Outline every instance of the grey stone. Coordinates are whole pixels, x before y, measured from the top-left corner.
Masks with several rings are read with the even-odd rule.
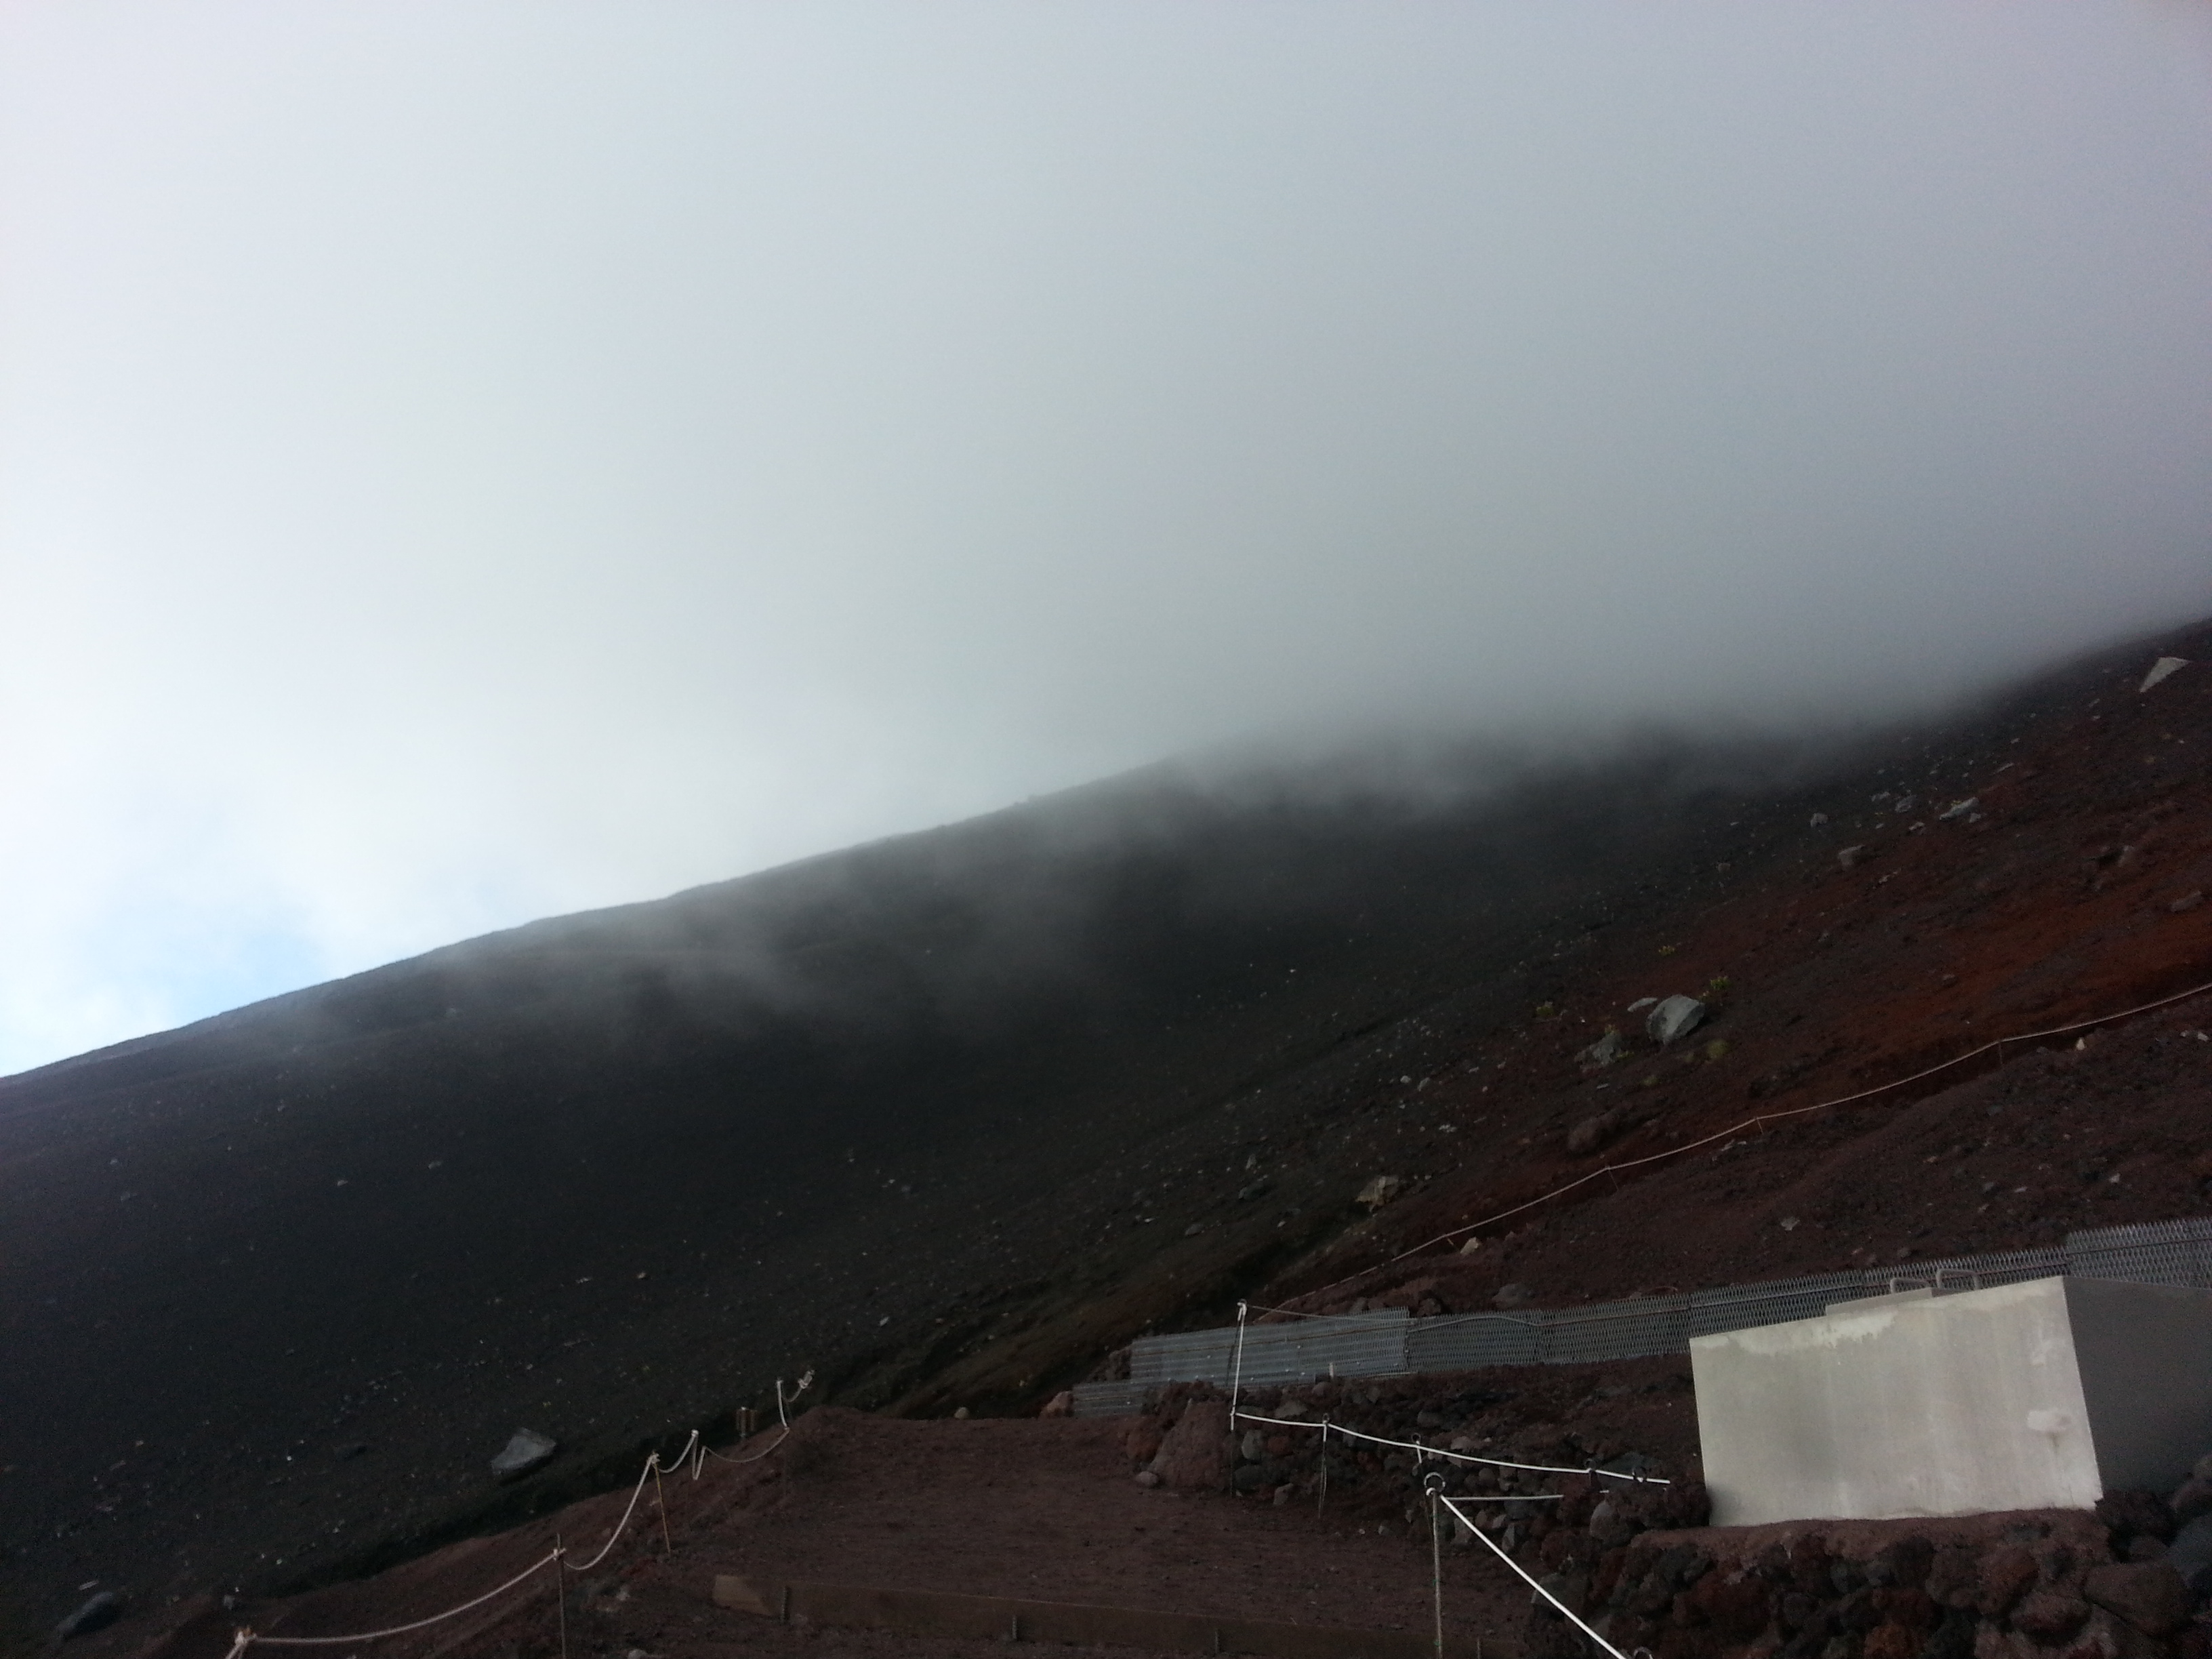
[[[1653,1041],[1666,1046],[1694,1029],[1705,1018],[1706,1006],[1697,999],[1680,994],[1666,997],[1652,1009],[1646,1021],[1647,1032]]]
[[[1577,1123],[1570,1129],[1565,1138],[1565,1148],[1571,1154],[1583,1155],[1597,1150],[1611,1139],[1617,1122],[1613,1115],[1608,1112],[1599,1114]]]
[[[1493,1307],[1502,1310],[1515,1309],[1525,1306],[1534,1299],[1534,1291],[1526,1285],[1513,1283],[1502,1286],[1492,1297]]]
[[[2182,1528],[2167,1546],[2165,1559],[2199,1594],[2212,1587],[2212,1516],[2200,1516]]]
[[[2168,1504],[2176,1522],[2185,1522],[2212,1511],[2212,1482],[2192,1476],[2171,1495]]]
[[[2191,1595],[2188,1585],[2169,1561],[2107,1565],[2091,1569],[2083,1586],[2086,1598],[2153,1638],[2167,1635],[2188,1622],[2191,1612]]]
[[[1601,1068],[1608,1066],[1620,1057],[1623,1050],[1623,1040],[1619,1031],[1608,1028],[1598,1040],[1582,1051],[1579,1058],[1582,1064],[1593,1068]]]
[[[556,1455],[559,1448],[556,1441],[528,1429],[519,1429],[491,1464],[492,1472],[501,1480],[517,1480],[543,1467]]]
[[[1255,1427],[1246,1431],[1240,1442],[1240,1454],[1244,1462],[1255,1463],[1261,1462],[1265,1455],[1265,1437],[1261,1430]]]
[[[2189,659],[2171,656],[2161,656],[2151,666],[2139,687],[2139,693],[2147,692],[2182,667],[2189,665]]]
[[[101,1590],[94,1594],[58,1624],[55,1628],[54,1638],[57,1642],[64,1642],[104,1628],[116,1621],[121,1612],[121,1599],[112,1591]]]
[[[1374,1212],[1389,1203],[1398,1196],[1404,1185],[1402,1178],[1395,1176],[1384,1175],[1376,1176],[1365,1184],[1356,1196],[1355,1201]]]

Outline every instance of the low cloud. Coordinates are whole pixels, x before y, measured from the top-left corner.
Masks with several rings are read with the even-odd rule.
[[[1778,729],[1923,709],[2065,652],[2204,611],[2212,392],[2212,52],[2202,9],[2140,6],[1238,7],[210,5],[16,8],[0,24],[0,233],[15,252],[0,303],[0,1071],[541,914],[658,894],[1200,750],[1328,750],[1403,732]]]

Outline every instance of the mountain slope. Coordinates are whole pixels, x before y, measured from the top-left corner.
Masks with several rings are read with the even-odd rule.
[[[1953,724],[1820,755],[1656,744],[1577,765],[1474,767],[1415,800],[1344,788],[1213,790],[1161,773],[643,906],[539,923],[0,1083],[0,1341],[39,1363],[0,1367],[0,1583],[32,1629],[94,1577],[152,1599],[210,1585],[271,1585],[336,1574],[623,1477],[643,1440],[770,1400],[773,1380],[815,1369],[817,1396],[908,1411],[1023,1408],[1149,1323],[1218,1320],[1239,1292],[1302,1292],[1588,1164],[1565,1152],[1563,1131],[1607,1098],[1571,1056],[1626,1001],[1729,974],[1741,986],[1723,1023],[1742,1052],[1708,1071],[1669,1070],[1620,1133],[1656,1138],[1724,1118],[1762,1078],[1778,1104],[1846,1075],[1883,1080],[1948,1042],[1910,997],[1882,1021],[1833,987],[1910,957],[1901,884],[1860,889],[1949,843],[1925,832],[1859,873],[1844,947],[1770,915],[1783,893],[1824,894],[1840,833],[1905,763],[1972,785],[2007,753],[2049,750],[2081,798],[2036,797],[2049,837],[2155,809],[2175,825],[2203,823],[2204,700],[2188,673],[2136,704],[2186,732],[2118,782],[2044,735],[2142,671],[2148,648],[2130,647]],[[2172,951],[2114,968],[2135,935],[2022,923],[1985,975],[1946,988],[1988,1020],[2123,993],[2203,958],[2203,912],[2183,912]],[[565,1454],[532,1481],[495,1488],[484,1465],[519,1422],[558,1436]],[[1646,1278],[1618,1249],[1544,1275],[1563,1294],[1620,1293]],[[1349,1202],[1367,1176],[1391,1171],[1426,1183],[1371,1224]],[[2039,915],[2047,896],[2030,881],[1987,914]],[[2142,850],[2106,861],[2122,885],[2148,879]],[[2082,969],[2052,967],[2052,941],[2071,941]],[[2166,646],[2212,655],[2203,629]]]

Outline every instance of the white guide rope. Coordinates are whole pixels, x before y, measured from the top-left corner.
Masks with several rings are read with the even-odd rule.
[[[552,1551],[500,1586],[455,1607],[416,1621],[363,1634],[314,1638],[263,1636],[246,1629],[239,1632],[232,1652],[233,1659],[251,1644],[279,1645],[337,1645],[375,1640],[427,1627],[493,1600],[561,1559],[559,1551]]]
[[[1474,1524],[1453,1499],[1437,1494],[1438,1500],[1477,1538],[1542,1597],[1613,1659],[1631,1659],[1601,1636],[1557,1598]]]
[[[1619,1472],[1595,1467],[1542,1466],[1486,1457],[1387,1438],[1346,1427],[1323,1419],[1318,1422],[1275,1418],[1237,1411],[1232,1406],[1231,1421],[1244,1420],[1293,1428],[1321,1430],[1325,1442],[1329,1433],[1415,1452],[1422,1457],[1530,1472],[1598,1475],[1641,1485],[1670,1485],[1664,1478]]]

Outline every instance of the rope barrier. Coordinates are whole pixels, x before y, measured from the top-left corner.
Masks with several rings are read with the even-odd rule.
[[[1538,1473],[1601,1475],[1642,1485],[1671,1485],[1670,1481],[1660,1477],[1620,1472],[1593,1466],[1578,1467],[1533,1465],[1425,1446],[1417,1442],[1403,1442],[1367,1433],[1323,1419],[1319,1422],[1273,1418],[1231,1408],[1231,1419],[1271,1424],[1291,1428],[1320,1429],[1325,1440],[1331,1431],[1341,1436],[1415,1452],[1420,1455],[1457,1462]],[[1524,1495],[1530,1498],[1555,1497],[1559,1494]]]
[[[1486,1534],[1462,1510],[1457,1502],[1439,1493],[1437,1499],[1477,1538],[1534,1590],[1613,1659],[1632,1659],[1612,1644],[1543,1586]]]
[[[580,1565],[563,1563],[572,1571],[580,1573],[587,1571],[599,1564],[611,1550],[624,1531],[634,1512],[646,1481],[654,1473],[656,1458],[648,1457],[622,1517],[599,1553],[589,1560]]]
[[[1621,1163],[1610,1163],[1515,1206],[1454,1229],[1308,1294],[1316,1295],[1353,1282],[1358,1279],[1545,1204],[1597,1180],[1689,1152],[1763,1124],[1844,1106],[1911,1085],[1964,1064],[2011,1042],[2030,1042],[2071,1034],[2135,1017],[2212,992],[2211,981],[2131,1008],[2047,1029],[1994,1039],[1961,1054],[1898,1079],[1839,1097],[1784,1111],[1759,1114],[1694,1141]]]
[[[744,1464],[760,1460],[773,1452],[790,1433],[787,1427],[779,1430],[775,1438],[767,1445],[747,1455],[732,1456],[715,1451],[713,1448],[702,1445],[702,1449],[707,1455],[733,1465]]]
[[[241,1629],[231,1654],[234,1659],[249,1645],[325,1646],[373,1641],[427,1627],[462,1613],[492,1600],[519,1585],[550,1564],[562,1561],[561,1553],[556,1549],[547,1553],[510,1580],[471,1601],[441,1613],[410,1623],[361,1634],[328,1637],[270,1637]]]

